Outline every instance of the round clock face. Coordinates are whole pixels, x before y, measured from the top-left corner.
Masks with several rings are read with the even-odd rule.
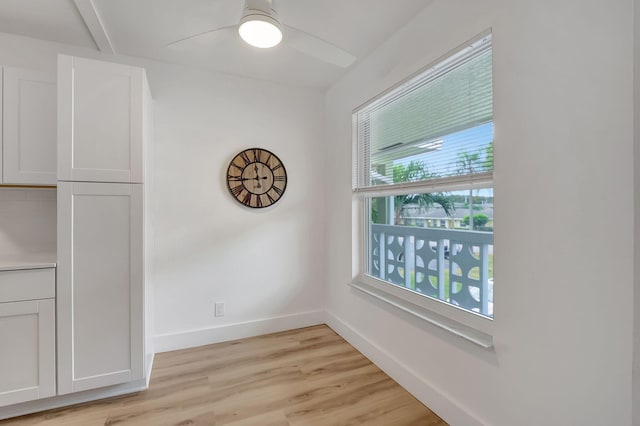
[[[251,208],[264,208],[276,203],[282,196],[286,188],[287,182],[286,170],[279,158],[268,150],[257,148],[251,148],[238,153],[230,163],[227,172],[227,184],[230,192],[237,201]]]

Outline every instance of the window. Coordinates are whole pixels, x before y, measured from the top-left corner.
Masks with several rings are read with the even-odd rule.
[[[493,136],[492,55],[491,34],[473,40],[447,57],[358,108],[353,113],[355,150],[353,191],[359,198],[363,213],[362,270],[361,281],[373,283],[381,290],[402,289],[405,300],[419,303],[423,300],[436,300],[486,318],[493,318]]]

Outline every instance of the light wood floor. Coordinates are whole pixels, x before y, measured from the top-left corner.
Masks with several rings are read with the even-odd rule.
[[[317,326],[156,355],[149,390],[140,393],[21,417],[0,422],[4,425],[63,425],[67,426],[116,425],[228,425],[236,426],[322,425],[421,425],[446,426],[445,422],[419,402],[328,327]]]

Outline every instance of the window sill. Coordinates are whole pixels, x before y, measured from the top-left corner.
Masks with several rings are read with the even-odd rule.
[[[464,339],[486,349],[493,348],[493,336],[469,326],[417,305],[390,294],[368,284],[360,282],[351,282],[350,286],[381,301],[385,302],[428,323],[438,327]]]

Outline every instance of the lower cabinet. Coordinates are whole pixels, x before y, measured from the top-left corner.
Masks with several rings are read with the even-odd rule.
[[[121,384],[144,383],[145,360],[144,247],[144,186],[140,184],[59,182],[57,203],[58,239],[57,268],[0,270],[0,408],[34,400]]]
[[[0,271],[0,361],[0,407],[32,400],[54,396],[56,392],[55,327],[55,273],[53,268],[29,270],[7,271]]]
[[[59,181],[58,188],[58,276],[57,284],[58,322],[58,394],[65,394],[138,380],[144,377],[143,228],[143,186],[138,184],[65,182]]]

